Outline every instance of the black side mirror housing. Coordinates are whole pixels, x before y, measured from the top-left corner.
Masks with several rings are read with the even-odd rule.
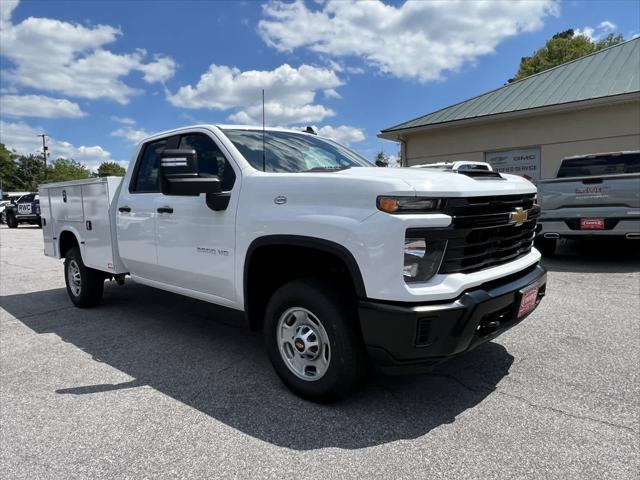
[[[161,191],[164,195],[173,196],[196,196],[202,193],[211,194],[216,194],[221,192],[220,180],[217,176],[200,176],[198,173],[198,161],[196,151],[191,149],[167,149],[162,153],[160,161],[160,177]]]

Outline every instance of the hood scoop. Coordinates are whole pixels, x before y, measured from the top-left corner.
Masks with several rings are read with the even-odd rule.
[[[479,169],[461,169],[459,170],[448,170],[449,172],[454,173],[465,175],[469,177],[480,179],[494,179],[507,180],[498,173],[498,172]]]

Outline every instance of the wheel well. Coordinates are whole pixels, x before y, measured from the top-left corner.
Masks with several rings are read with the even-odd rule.
[[[265,308],[272,294],[281,286],[290,281],[311,276],[321,276],[330,277],[332,282],[340,288],[344,288],[348,295],[354,298],[365,296],[361,276],[354,259],[345,248],[335,244],[330,248],[296,244],[300,242],[292,241],[285,244],[269,244],[250,248],[247,257],[244,276],[245,311],[249,321],[249,325],[252,330],[260,330],[263,325]],[[342,248],[348,257],[342,252]]]
[[[60,256],[64,258],[69,249],[79,245],[78,241],[76,237],[71,231],[65,231],[60,234],[59,244],[59,248]]]

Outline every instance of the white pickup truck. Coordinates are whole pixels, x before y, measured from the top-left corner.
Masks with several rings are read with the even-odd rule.
[[[480,170],[436,171],[405,168],[378,168],[345,147],[312,134],[282,129],[203,125],[169,131],[148,138],[138,146],[124,178],[101,178],[40,186],[45,255],[64,259],[65,278],[70,299],[77,307],[91,307],[100,303],[105,279],[124,283],[125,275],[140,283],[242,311],[251,329],[263,330],[270,359],[283,382],[297,394],[320,402],[348,395],[365,380],[370,363],[384,372],[418,372],[489,341],[519,322],[535,309],[545,292],[546,276],[538,251],[532,246],[539,209],[535,202],[536,187],[521,177]]]

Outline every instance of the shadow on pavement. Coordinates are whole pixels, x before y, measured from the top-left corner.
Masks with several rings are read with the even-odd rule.
[[[610,239],[595,238],[582,240],[561,240],[558,246],[555,256],[543,258],[543,263],[548,270],[562,272],[607,273],[628,273],[640,271],[640,240]]]
[[[458,415],[482,402],[508,373],[514,358],[499,344],[489,343],[422,376],[392,377],[374,376],[364,391],[349,399],[330,405],[319,405],[299,399],[282,385],[269,364],[260,335],[244,330],[240,315],[206,303],[134,284],[121,288],[108,283],[103,305],[93,310],[82,310],[71,307],[64,288],[0,297],[2,307],[38,334],[53,333],[91,355],[94,360],[105,363],[133,378],[120,384],[77,385],[61,384],[56,392],[61,395],[90,395],[148,386],[246,434],[272,444],[298,450],[306,450],[330,447],[354,449],[422,436],[440,425],[452,422]]]

